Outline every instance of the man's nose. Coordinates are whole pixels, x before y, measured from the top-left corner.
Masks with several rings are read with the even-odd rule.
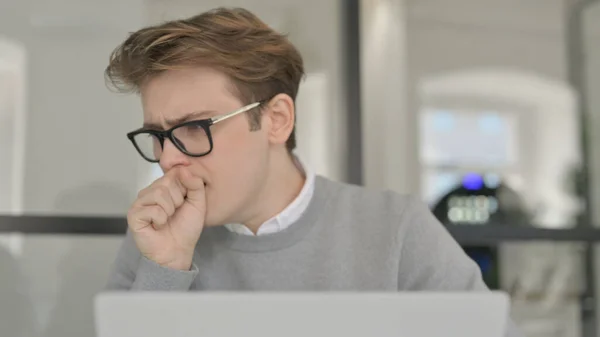
[[[178,165],[182,165],[186,166],[190,164],[189,157],[178,149],[173,143],[170,139],[165,139],[159,163],[164,172]]]

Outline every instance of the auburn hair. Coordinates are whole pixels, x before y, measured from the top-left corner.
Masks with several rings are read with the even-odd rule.
[[[304,76],[303,60],[299,52],[284,35],[278,33],[249,11],[241,8],[217,8],[186,19],[170,21],[141,29],[133,33],[111,53],[109,64],[105,71],[105,77],[109,86],[120,92],[133,92],[138,93],[145,82],[164,71],[205,66],[213,68],[227,75],[231,80],[233,93],[245,104],[269,99],[278,94],[288,94],[295,102],[300,82]],[[260,128],[260,109],[254,109],[248,113],[251,130]],[[289,151],[296,148],[295,127],[286,144]]]

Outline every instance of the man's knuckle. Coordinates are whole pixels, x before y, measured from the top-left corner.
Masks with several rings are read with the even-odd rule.
[[[157,187],[153,192],[154,197],[158,200],[163,199],[165,196],[165,191],[163,186],[157,186]]]

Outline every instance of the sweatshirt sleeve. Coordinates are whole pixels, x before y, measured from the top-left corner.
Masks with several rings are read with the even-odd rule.
[[[398,240],[401,251],[399,271],[399,289],[412,291],[417,290],[488,290],[484,282],[479,268],[473,260],[469,258],[457,242],[451,236],[442,224],[435,218],[426,205],[415,198],[411,198],[401,215],[401,223],[399,227]]]
[[[165,268],[142,256],[137,248],[130,232],[128,231],[115,260],[110,273],[106,287],[107,291],[133,290],[134,291],[188,291],[198,273],[197,267],[193,264],[190,271],[183,271]]]
[[[483,280],[480,269],[476,263],[469,257],[439,221],[435,218],[426,205],[416,198],[412,198],[403,212],[399,228],[398,239],[401,251],[398,280],[398,290],[406,291],[490,291]],[[522,337],[520,333],[511,319],[507,325],[507,332],[506,337]]]

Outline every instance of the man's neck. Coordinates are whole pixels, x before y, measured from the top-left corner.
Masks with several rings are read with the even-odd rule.
[[[300,193],[304,184],[306,177],[296,160],[292,155],[287,154],[284,158],[283,156],[278,160],[276,159],[271,163],[267,177],[266,183],[261,190],[261,194],[256,196],[256,212],[252,219],[244,224],[246,227],[256,234],[261,225],[268,220],[283,211]]]

